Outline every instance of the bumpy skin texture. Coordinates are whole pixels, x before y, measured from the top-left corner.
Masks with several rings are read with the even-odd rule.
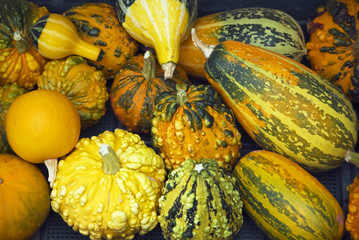
[[[243,223],[242,212],[242,203],[239,191],[235,186],[235,179],[221,168],[219,168],[216,160],[212,159],[205,159],[197,160],[189,159],[183,162],[181,166],[170,173],[164,187],[164,192],[159,201],[159,221],[164,235],[166,239],[210,239],[219,240],[232,239],[239,231]]]
[[[308,50],[308,57],[311,67],[322,76],[341,88],[344,93],[350,98],[353,103],[359,103],[359,74],[358,55],[359,43],[357,39],[357,35],[359,23],[357,12],[359,11],[359,5],[357,1],[353,0],[328,0],[325,6],[320,6],[313,15],[312,19],[308,21],[307,27],[310,37],[306,45]]]
[[[22,87],[29,89],[33,89],[36,83],[36,78],[40,75],[47,60],[40,55],[31,44],[31,41],[27,34],[32,24],[33,24],[41,17],[49,13],[46,7],[41,7],[31,2],[20,0],[1,0],[0,21],[0,85],[6,84],[17,83]]]
[[[75,25],[82,39],[91,44],[93,44],[101,48],[104,52],[104,56],[102,60],[98,61],[89,61],[89,64],[94,66],[98,69],[103,71],[106,77],[113,77],[122,67],[129,58],[137,54],[139,47],[139,43],[132,38],[121,25],[117,17],[114,7],[108,4],[102,3],[87,3],[72,7],[63,14],[70,19]]]
[[[12,152],[11,148],[7,140],[7,139],[4,126],[5,117],[8,110],[12,102],[19,96],[25,93],[26,89],[20,87],[17,83],[14,83],[10,85],[8,84],[4,84],[4,85],[0,87],[0,152],[3,153]]]
[[[347,188],[349,195],[348,213],[347,216],[345,223],[345,228],[349,233],[350,231],[350,238],[353,240],[358,240],[359,238],[359,210],[358,212],[359,204],[359,173],[354,179],[353,181]]]
[[[160,155],[165,160],[166,168],[171,170],[179,167],[185,159],[190,159],[213,158],[217,160],[220,167],[224,167],[226,170],[231,171],[239,157],[241,146],[241,135],[236,126],[235,119],[232,111],[224,105],[221,99],[210,85],[177,85],[177,91],[165,92],[157,97],[151,132],[153,146],[159,149]]]
[[[97,70],[86,63],[85,59],[79,56],[71,56],[65,59],[53,60],[46,64],[44,71],[41,76],[38,77],[37,84],[39,89],[45,89],[54,90],[63,94],[69,98],[74,104],[79,113],[81,121],[81,128],[84,129],[97,124],[106,112],[106,102],[109,98],[106,86],[106,80],[102,71]]]
[[[81,139],[72,153],[59,162],[57,175],[51,194],[51,205],[53,210],[61,215],[65,222],[75,230],[85,235],[89,235],[90,239],[132,239],[137,234],[145,234],[154,228],[157,224],[158,199],[161,195],[166,173],[162,159],[156,154],[154,150],[146,146],[139,135],[117,128],[114,132],[106,131],[99,135]],[[107,144],[114,150],[113,154],[119,158],[110,165],[106,153],[103,158],[99,151],[102,144]],[[112,167],[117,164],[119,168]]]

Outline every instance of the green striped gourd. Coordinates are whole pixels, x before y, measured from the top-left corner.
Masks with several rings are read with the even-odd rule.
[[[344,221],[345,217],[342,209],[335,197],[314,177],[294,162],[274,152],[261,150],[251,152],[241,158],[235,167],[233,174],[236,179],[246,213],[252,218],[257,225],[270,239],[313,240],[338,240],[342,239],[344,230]]]
[[[250,8],[242,8],[219,12],[197,18],[195,24],[196,31],[199,39],[207,44],[216,45],[226,40],[235,40],[270,50],[294,59],[300,61],[306,53],[305,40],[303,32],[297,21],[291,16],[284,12],[275,9],[256,7]],[[190,37],[180,45],[180,58],[178,64],[190,75],[203,79],[205,79],[204,68],[205,58],[197,47],[193,43]]]
[[[164,235],[165,239],[210,239],[217,240],[232,239],[239,231],[243,224],[242,211],[243,204],[241,200],[239,192],[235,185],[235,178],[218,166],[216,160],[212,159],[206,159],[198,160],[188,159],[178,168],[169,173],[168,178],[165,184],[163,193],[159,200],[159,215],[158,219]]]
[[[248,134],[264,149],[276,152],[294,160],[307,170],[316,171],[326,171],[341,166],[348,151],[353,151],[356,143],[358,126],[356,113],[351,103],[341,90],[319,75],[299,62],[276,53],[254,46],[236,41],[225,41],[213,48],[206,46],[196,38],[195,31],[193,31],[196,42],[203,51],[207,59],[205,66],[206,75],[208,80],[214,88],[222,97],[224,101],[233,111],[237,119]]]

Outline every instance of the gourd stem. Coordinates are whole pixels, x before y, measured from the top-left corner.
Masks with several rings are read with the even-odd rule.
[[[146,80],[150,80],[155,78],[157,70],[156,61],[151,51],[147,50],[144,55],[144,63],[142,71],[142,75],[144,76]]]
[[[31,47],[30,44],[30,43],[26,37],[19,31],[15,31],[13,35],[13,39],[16,41],[15,46],[20,54],[26,52]]]
[[[180,106],[182,106],[187,102],[189,101],[188,96],[186,92],[187,86],[187,84],[178,84],[176,85],[177,93],[177,102],[178,102]]]
[[[53,184],[56,178],[57,170],[57,159],[55,158],[51,158],[53,159],[48,159],[44,161],[46,168],[47,166],[48,174],[48,182],[50,183],[50,187],[53,187]]]
[[[101,155],[103,162],[103,170],[105,174],[113,175],[117,173],[121,168],[121,164],[119,158],[113,148],[107,144],[102,143],[100,146],[99,150],[99,154]]]
[[[198,37],[196,33],[195,27],[191,29],[191,34],[193,43],[204,55],[207,60],[213,51],[214,47],[213,45],[208,45],[202,42]]]
[[[359,167],[359,153],[354,152],[350,151],[347,151],[345,156],[345,160],[350,163],[354,164],[355,166]]]

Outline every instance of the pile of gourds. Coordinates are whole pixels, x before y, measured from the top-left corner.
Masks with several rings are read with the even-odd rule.
[[[244,225],[243,211],[253,220],[261,231],[271,239],[341,239],[347,230],[352,239],[359,239],[358,176],[348,188],[349,204],[344,210],[335,197],[311,173],[333,170],[349,162],[359,166],[359,159],[356,151],[358,123],[355,107],[359,102],[357,63],[358,3],[353,0],[327,0],[326,5],[319,7],[307,25],[309,39],[306,43],[301,26],[287,13],[273,9],[255,7],[229,10],[199,17],[197,0],[151,0],[115,1],[113,5],[102,3],[86,3],[75,6],[62,13],[51,13],[47,8],[25,0],[1,0],[3,7],[0,11],[0,191],[0,239],[25,239],[31,237],[44,224],[51,208],[74,230],[93,239],[131,239],[146,234],[159,226],[165,239],[234,239]],[[108,110],[118,120],[119,126],[89,137],[81,137],[81,133],[98,126]],[[244,134],[248,135],[261,149],[242,155]],[[300,62],[308,57],[310,68]],[[49,169],[41,172],[38,167],[43,164]]]

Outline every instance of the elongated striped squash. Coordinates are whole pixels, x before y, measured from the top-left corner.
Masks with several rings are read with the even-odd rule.
[[[304,65],[294,60],[270,51],[237,41],[225,41],[213,48],[200,46],[204,51],[207,58],[205,66],[206,75],[209,82],[222,97],[224,101],[233,111],[237,119],[248,134],[264,149],[276,152],[294,160],[307,170],[314,171],[326,171],[338,167],[343,163],[347,151],[353,151],[357,140],[357,132],[358,128],[357,117],[353,106],[344,93],[328,81]],[[201,44],[200,40],[195,43]]]
[[[218,167],[218,162],[214,159],[200,159],[198,160],[188,159],[183,162],[181,166],[168,174],[168,179],[165,184],[163,193],[159,200],[159,214],[158,219],[165,239],[170,240],[187,240],[191,239],[196,240],[200,239],[223,240],[230,240],[239,232],[243,223],[242,210],[243,204],[240,196],[239,191],[236,187],[236,179],[222,168]]]
[[[286,13],[275,9],[256,7],[251,8],[241,8],[215,13],[197,18],[195,24],[196,31],[199,39],[207,44],[216,45],[226,40],[235,40],[270,50],[294,59],[300,61],[306,53],[305,40],[303,32],[298,22]],[[205,79],[204,68],[205,58],[198,48],[194,45],[190,37],[180,44],[180,56],[178,64],[189,74],[200,79]]]
[[[268,151],[261,150],[251,152],[241,158],[235,167],[233,174],[236,179],[246,213],[250,216],[261,230],[271,239],[312,240],[339,240],[343,238],[345,216],[341,207],[333,195],[314,177],[294,162],[276,153]]]

